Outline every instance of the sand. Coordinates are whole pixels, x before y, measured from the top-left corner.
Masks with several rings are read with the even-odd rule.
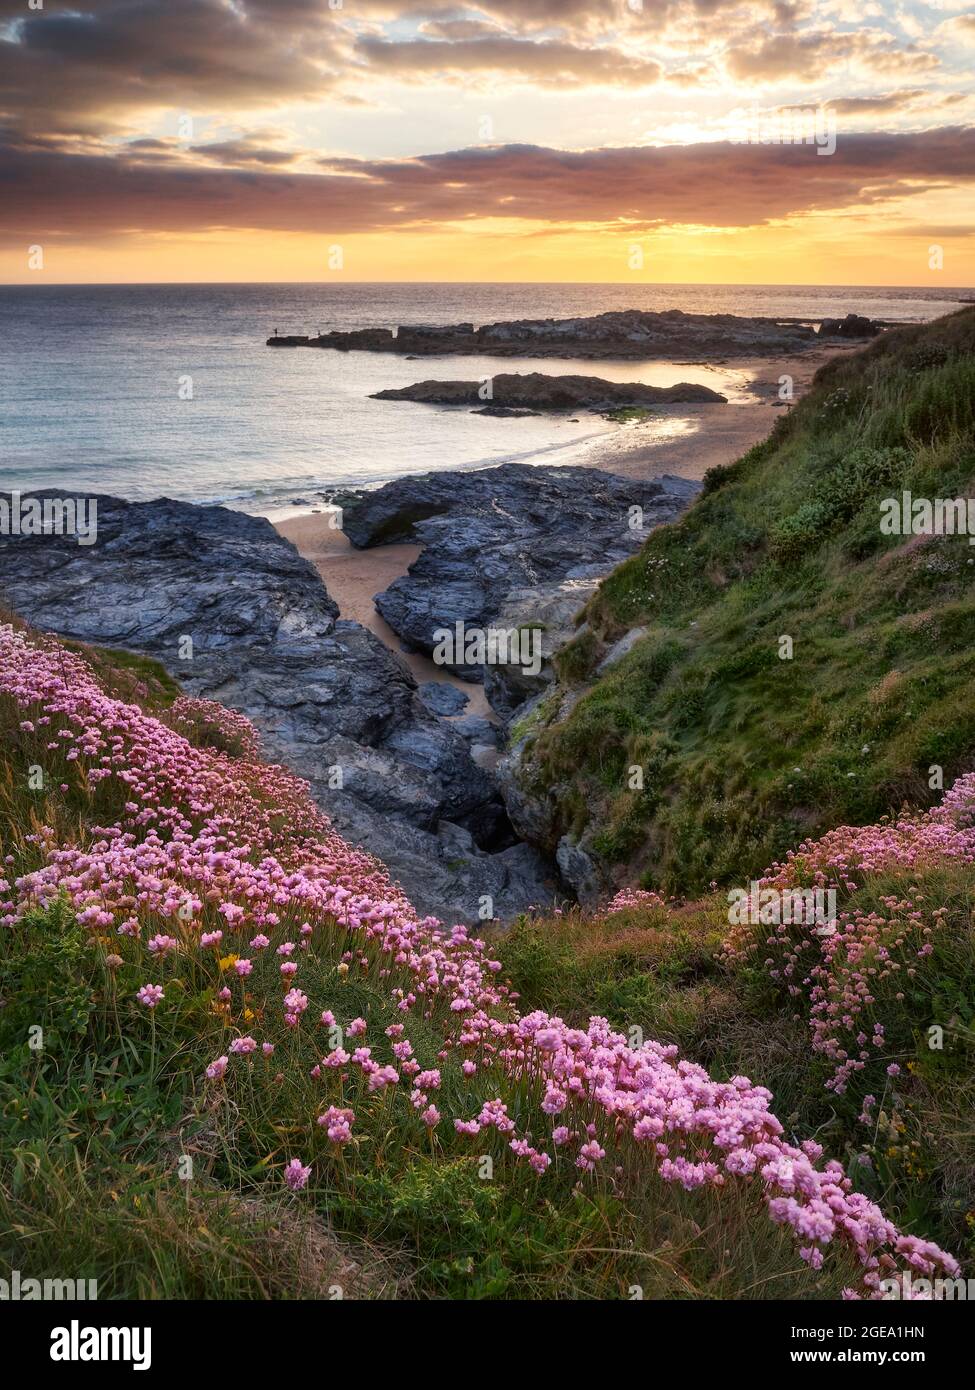
[[[330,514],[323,511],[276,522],[276,529],[294,544],[300,553],[316,566],[330,594],[339,606],[340,617],[358,622],[373,632],[408,664],[419,684],[434,681],[450,683],[463,691],[470,701],[460,716],[479,715],[498,723],[497,718],[485,698],[482,686],[464,681],[433,662],[423,654],[404,651],[397,635],[375,609],[373,597],[402,575],[420,552],[420,546],[404,544],[387,545],[365,550],[356,550],[342,532],[330,525]]]
[[[601,436],[586,464],[628,477],[644,479],[667,473],[700,480],[709,467],[729,464],[767,436],[775,420],[788,406],[777,404],[780,376],[791,375],[796,399],[802,396],[817,368],[836,353],[855,350],[850,346],[814,349],[790,359],[735,359],[721,365],[740,374],[744,389],[738,401],[727,404],[669,407],[649,419]],[[446,681],[464,691],[470,701],[463,714],[477,714],[497,722],[480,685],[468,683],[438,667],[424,654],[403,652],[399,639],[374,608],[373,597],[405,572],[421,551],[416,545],[394,544],[361,551],[353,548],[342,532],[329,525],[329,513],[324,510],[276,522],[277,530],[316,566],[342,617],[363,623],[408,664],[418,682]]]
[[[739,399],[728,403],[660,407],[651,419],[626,426],[598,441],[598,452],[586,463],[626,477],[644,479],[665,473],[700,480],[709,468],[729,464],[767,436],[777,417],[790,408],[779,400],[779,377],[792,377],[795,401],[805,393],[817,369],[838,353],[853,351],[857,344],[817,348],[793,357],[774,359],[737,359],[720,364],[739,375],[744,387]],[[688,367],[688,379],[693,379],[693,367]]]

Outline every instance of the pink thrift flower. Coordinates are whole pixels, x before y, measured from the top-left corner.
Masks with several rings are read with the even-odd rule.
[[[293,1157],[284,1169],[284,1179],[289,1189],[293,1191],[299,1191],[305,1187],[311,1172],[311,1167],[302,1165],[299,1159]]]

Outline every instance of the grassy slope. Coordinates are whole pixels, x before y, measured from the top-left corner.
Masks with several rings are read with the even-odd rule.
[[[867,824],[903,804],[930,801],[929,768],[942,766],[945,786],[975,759],[975,646],[975,554],[963,537],[908,542],[879,534],[880,500],[908,488],[915,496],[952,497],[969,493],[975,473],[975,308],[931,324],[890,333],[862,352],[835,360],[819,371],[813,388],[764,441],[732,466],[709,474],[705,493],[681,522],[655,530],[640,553],[613,572],[589,604],[585,626],[560,657],[561,688],[532,719],[520,778],[554,806],[552,841],[569,832],[619,880],[642,879],[671,891],[700,891],[711,881],[743,883],[806,835],[840,823]],[[601,677],[592,674],[608,644],[636,625],[649,629],[625,659]],[[644,790],[629,790],[629,768],[644,768]],[[793,638],[793,660],[779,659],[781,636]]]
[[[895,978],[876,986],[876,1001],[861,1018],[868,1037],[875,1021],[885,1027],[884,1047],[839,1097],[825,1088],[833,1067],[810,1046],[808,998],[797,999],[773,979],[765,965],[767,927],[756,930],[759,952],[751,963],[729,960],[721,948],[729,935],[727,898],[720,893],[689,903],[632,908],[608,915],[575,910],[562,916],[520,922],[496,949],[523,1007],[544,1009],[577,1024],[594,1012],[603,1013],[615,1028],[678,1045],[681,1054],[703,1064],[717,1080],[745,1073],[773,1091],[776,1112],[799,1140],[815,1138],[901,1228],[944,1243],[969,1270],[975,1261],[975,870],[971,865],[942,863],[920,871],[898,870],[863,875],[842,900],[841,910],[885,913],[885,903],[912,895],[930,922],[937,908],[944,908],[931,958],[907,982],[904,977],[917,962],[909,952],[893,954],[902,961]],[[945,1028],[940,1049],[928,1045],[932,1022]],[[867,1095],[877,1097],[868,1125],[860,1118]],[[902,1069],[895,1079],[885,1073],[891,1061]]]
[[[304,1043],[259,1001],[232,1020],[193,952],[175,952],[166,970],[166,1006],[150,1014],[134,1000],[147,974],[140,943],[85,930],[61,900],[5,929],[0,947],[0,1266],[36,1277],[98,1278],[100,1298],[305,1298],[398,1296],[626,1299],[637,1284],[647,1297],[834,1298],[855,1272],[841,1252],[818,1274],[799,1261],[794,1243],[770,1221],[754,1188],[689,1193],[661,1180],[633,1153],[611,1178],[582,1191],[571,1159],[541,1180],[510,1157],[505,1140],[483,1137],[474,1148],[446,1126],[432,1142],[405,1095],[358,1103],[354,1143],[333,1153],[314,1122],[322,1087],[308,1073],[322,1046],[312,1034]],[[21,713],[4,697],[0,699],[0,852],[11,880],[40,861],[30,838],[42,824],[54,828],[59,842],[87,846],[110,817],[113,789],[91,792],[79,777],[59,788],[60,770],[39,793],[27,787],[34,737],[20,729]],[[376,974],[343,977],[339,964],[349,940],[344,930],[324,935],[301,969],[314,1013],[329,1005],[343,1019],[361,1013],[375,1033],[402,1017]],[[166,719],[174,691],[159,669],[95,650],[89,654],[102,686]],[[276,1043],[275,1061],[231,1072],[226,1091],[206,1086],[202,1073],[238,1029],[249,1026]],[[290,1153],[314,1147],[319,1154],[314,1188],[295,1199],[284,1193],[279,1170]],[[456,1062],[443,1064],[446,1105],[498,1095],[498,1078],[463,1082]],[[248,1000],[280,995],[276,957],[269,951],[248,984]],[[417,1017],[409,1029],[422,1065],[436,1065],[443,1035]],[[546,1119],[518,1083],[504,1095],[518,1119],[543,1131]],[[484,1181],[479,1151],[493,1155],[494,1176]],[[230,955],[216,983],[234,980]],[[207,747],[206,721],[190,739]],[[193,1177],[183,1182],[179,1167],[190,1157]],[[40,1027],[44,1042],[35,1051],[29,1037]],[[171,923],[148,919],[144,934]],[[271,940],[295,933],[290,921]]]

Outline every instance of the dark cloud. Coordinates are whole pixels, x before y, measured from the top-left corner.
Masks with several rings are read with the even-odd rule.
[[[90,156],[35,146],[0,150],[0,183],[7,194],[0,208],[0,229],[8,246],[53,236],[82,240],[134,230],[188,232],[217,228],[245,228],[338,235],[489,217],[568,224],[574,221],[617,226],[627,233],[678,222],[737,228],[816,210],[836,210],[975,179],[975,129],[957,127],[903,135],[840,134],[835,154],[824,158],[811,146],[709,144],[570,152],[527,146],[481,148],[400,160],[333,160],[317,175],[256,167],[229,169],[187,164],[183,154],[167,163],[130,154]]]
[[[279,149],[263,145],[256,135],[245,138],[225,140],[192,146],[190,151],[223,167],[256,165],[262,167],[282,167],[294,163],[301,158],[300,152]]]
[[[43,11],[27,11],[19,4],[19,22],[0,44],[0,110],[27,128],[106,129],[127,114],[141,109],[170,108],[210,111],[223,105],[253,106],[319,96],[328,91],[341,67],[336,46],[337,31],[325,0],[283,0],[281,5],[250,0],[247,7],[211,0],[77,0],[76,6],[57,8],[49,0]]]

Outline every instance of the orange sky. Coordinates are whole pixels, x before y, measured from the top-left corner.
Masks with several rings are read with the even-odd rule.
[[[439,0],[235,0],[48,0],[41,12],[0,0],[0,280],[10,283],[169,281],[539,281],[967,285],[975,281],[975,104],[969,74],[975,53],[975,18],[956,0],[928,4],[710,0],[491,0],[448,8]]]

